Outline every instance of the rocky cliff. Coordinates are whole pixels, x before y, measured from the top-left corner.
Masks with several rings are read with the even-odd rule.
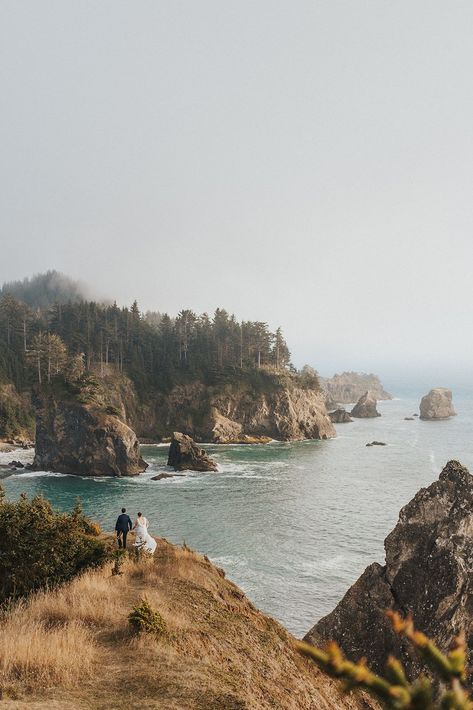
[[[321,383],[326,395],[327,400],[331,403],[347,404],[357,402],[364,393],[369,390],[377,400],[388,400],[392,399],[392,395],[386,391],[380,381],[378,375],[352,372],[344,372],[340,374],[335,374],[332,378],[326,379],[321,379]]]
[[[95,402],[85,403],[76,398],[58,398],[56,393],[49,391],[35,394],[36,422],[36,434],[35,455],[33,466],[36,470],[45,470],[92,476],[133,476],[145,470],[147,465],[141,458],[138,440],[133,430],[119,418],[118,413],[113,407],[103,408]]]
[[[385,609],[393,609],[405,615],[411,613],[418,629],[432,637],[445,652],[460,629],[465,631],[469,648],[473,652],[473,478],[465,467],[456,461],[449,461],[441,473],[439,480],[420,490],[410,502],[401,510],[398,523],[385,541],[386,561],[384,566],[374,563],[369,566],[333,611],[317,623],[306,636],[306,640],[315,644],[331,639],[336,640],[351,659],[366,657],[373,668],[381,670],[389,654],[402,656],[412,676],[421,670],[418,659],[412,655],[408,647],[393,634],[390,623],[385,615]]]
[[[174,430],[182,431],[198,441],[221,443],[231,442],[249,437],[267,437],[279,440],[324,439],[336,436],[334,427],[328,416],[322,392],[300,386],[296,379],[286,376],[269,378],[256,385],[250,381],[240,380],[234,383],[208,386],[200,382],[177,386],[165,396],[159,394],[155,403],[155,436],[168,437]]]
[[[452,401],[452,391],[446,388],[435,388],[422,398],[420,405],[420,418],[426,420],[445,419],[456,415]]]

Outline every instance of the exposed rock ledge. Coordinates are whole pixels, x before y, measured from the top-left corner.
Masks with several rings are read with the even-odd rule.
[[[145,470],[148,466],[141,457],[138,440],[133,430],[116,416],[92,404],[85,404],[75,401],[57,401],[52,394],[35,397],[36,413],[36,447],[33,468],[37,470],[44,470],[88,476],[133,476]]]
[[[318,643],[330,639],[336,640],[351,659],[358,659],[365,656],[373,668],[381,670],[389,654],[401,655],[411,675],[418,674],[421,669],[418,659],[413,656],[408,646],[395,635],[385,614],[386,609],[412,614],[417,627],[432,637],[445,652],[461,628],[465,631],[470,653],[473,649],[473,478],[458,461],[449,461],[441,473],[439,480],[419,491],[401,511],[397,525],[385,540],[386,566],[372,563],[349,590],[333,612],[319,621],[305,637],[309,642]]]
[[[425,420],[446,419],[456,415],[452,401],[452,391],[446,388],[435,388],[422,398],[420,405],[420,418]]]

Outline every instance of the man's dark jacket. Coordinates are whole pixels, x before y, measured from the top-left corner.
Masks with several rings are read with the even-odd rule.
[[[130,518],[127,514],[119,514],[115,527],[116,532],[127,532],[132,529],[132,522]]]

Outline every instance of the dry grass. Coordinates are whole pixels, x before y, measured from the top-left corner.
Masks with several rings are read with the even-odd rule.
[[[375,706],[342,697],[337,687],[294,650],[291,636],[277,623],[257,611],[237,587],[227,580],[202,556],[160,541],[155,559],[124,563],[121,575],[112,576],[111,567],[87,572],[64,587],[49,593],[41,593],[15,608],[0,621],[0,688],[3,692],[2,708],[6,710],[31,710],[42,707],[59,707],[63,710],[82,709],[107,710],[133,702],[138,697],[147,710],[286,710],[357,710]],[[134,633],[128,622],[128,614],[143,595],[162,616],[168,632],[160,637]]]
[[[51,628],[41,621],[32,619],[25,608],[20,606],[15,609],[1,628],[0,663],[0,675],[3,687],[17,684],[28,689],[50,687],[59,683],[67,687],[78,683],[83,678],[91,674],[96,654],[96,649],[89,630],[79,623],[72,621],[61,627]]]

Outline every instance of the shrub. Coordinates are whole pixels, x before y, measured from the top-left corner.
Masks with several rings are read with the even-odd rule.
[[[161,636],[167,633],[166,623],[160,613],[152,608],[149,602],[145,599],[142,599],[138,605],[134,606],[128,618],[131,625],[138,631]]]
[[[99,528],[84,516],[78,505],[71,514],[55,512],[50,503],[38,495],[30,501],[23,493],[17,502],[7,502],[0,486],[0,603],[26,595],[31,592],[47,586],[54,586],[67,580],[86,568],[102,564],[107,558],[106,542],[98,537]]]
[[[473,703],[463,685],[466,679],[466,666],[467,652],[464,634],[458,637],[448,654],[443,654],[433,641],[415,629],[411,618],[404,619],[397,613],[388,610],[387,614],[391,619],[395,632],[407,638],[432,673],[433,679],[422,676],[410,683],[401,664],[397,659],[390,657],[387,663],[384,677],[373,673],[367,666],[364,659],[356,663],[347,660],[336,642],[330,642],[324,650],[303,642],[296,643],[301,653],[311,659],[328,674],[345,682],[345,689],[350,690],[357,687],[364,689],[378,699],[387,710],[473,710]]]

